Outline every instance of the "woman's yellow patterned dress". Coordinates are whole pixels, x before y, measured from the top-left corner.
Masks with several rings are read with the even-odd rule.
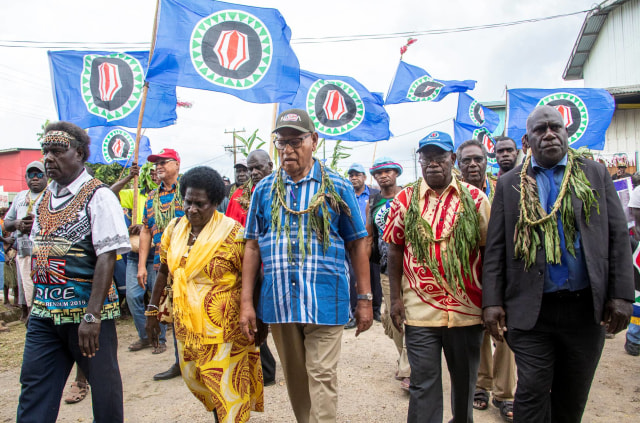
[[[263,379],[258,347],[244,337],[240,329],[239,318],[241,287],[241,272],[244,249],[243,228],[237,223],[214,254],[210,262],[189,282],[194,284],[204,315],[203,324],[204,340],[196,347],[186,341],[188,334],[179,316],[174,314],[174,323],[183,380],[191,391],[205,406],[210,411],[215,409],[220,422],[247,422],[251,411],[264,411],[263,386]],[[161,261],[166,264],[167,251],[172,233],[176,225],[174,220],[166,229],[162,240]],[[181,260],[181,266],[184,268],[189,249]]]

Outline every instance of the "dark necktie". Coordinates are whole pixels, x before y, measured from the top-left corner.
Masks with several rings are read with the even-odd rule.
[[[560,288],[568,282],[569,272],[567,262],[564,256],[569,252],[567,252],[561,216],[561,212],[557,211],[557,227],[559,236],[561,252],[561,264],[552,264],[548,266],[549,275],[552,282]],[[557,199],[559,192],[554,176],[554,169],[542,169],[543,173],[548,180],[550,188],[547,200],[546,211],[550,213]]]

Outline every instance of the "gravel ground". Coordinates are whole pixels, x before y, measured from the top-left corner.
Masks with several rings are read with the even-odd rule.
[[[339,369],[339,389],[338,422],[405,422],[409,396],[399,388],[399,382],[394,379],[395,346],[386,336],[380,323],[375,322],[373,327],[355,339],[355,330],[344,331]],[[119,343],[119,360],[123,381],[125,418],[126,422],[212,422],[212,418],[191,394],[180,378],[158,382],[152,380],[153,375],[166,369],[173,363],[173,348],[171,344],[166,353],[156,356],[148,349],[132,353],[126,347],[137,338],[131,319],[118,323]],[[623,352],[624,334],[607,341],[594,382],[583,422],[637,422],[640,415],[640,357],[632,357]],[[19,379],[19,366],[25,331],[23,325],[15,325],[7,332],[0,333],[0,422],[14,422],[20,388]],[[276,385],[265,388],[265,413],[253,413],[251,422],[295,422],[288,400],[285,382],[278,363]],[[61,404],[58,422],[92,422],[91,401],[88,397],[80,403],[72,405]],[[491,405],[487,411],[475,411],[475,422],[501,422],[498,410]],[[448,375],[444,369],[444,421],[451,418],[450,411]],[[270,338],[273,353],[277,356]]]

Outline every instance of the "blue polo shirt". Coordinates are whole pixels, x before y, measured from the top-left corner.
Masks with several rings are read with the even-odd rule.
[[[364,190],[360,195],[356,194],[356,198],[359,206],[360,214],[361,217],[363,221],[366,225],[366,206],[369,201],[370,195],[370,191],[369,187],[365,184],[364,186]]]
[[[282,170],[276,171],[259,182],[254,192],[246,221],[245,238],[258,241],[264,272],[257,312],[257,316],[266,323],[300,323],[330,325],[343,325],[348,321],[349,305],[349,273],[344,243],[365,237],[367,233],[362,219],[358,215],[359,206],[352,185],[329,168],[324,168],[337,193],[346,203],[352,212],[351,217],[330,208],[330,245],[326,253],[316,234],[307,232],[309,214],[297,215],[285,213],[284,208],[280,208],[281,224],[290,226],[290,243],[285,236],[284,227],[279,238],[277,229],[271,226],[271,215],[272,205],[278,206],[278,201],[272,197],[272,188],[278,172],[282,172],[286,193],[286,204],[290,209],[298,211],[307,209],[310,200],[321,185],[321,169],[317,159],[309,173],[296,183]],[[302,242],[298,238],[298,227],[302,225]],[[310,248],[302,259],[301,248]],[[288,260],[291,247],[292,261]]]

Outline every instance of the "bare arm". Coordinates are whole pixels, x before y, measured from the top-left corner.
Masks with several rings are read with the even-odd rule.
[[[138,269],[137,278],[138,283],[142,288],[146,288],[147,274],[146,264],[149,254],[151,247],[151,232],[147,226],[143,225],[140,232],[139,247]]]
[[[356,240],[346,243],[346,247],[349,252],[350,259],[354,269],[356,277],[356,288],[359,294],[364,294],[371,293],[369,259],[369,245],[364,237]],[[373,320],[372,301],[366,300],[358,300],[355,316],[357,323],[357,327],[356,336],[370,328]]]
[[[131,167],[127,176],[118,181],[113,184],[110,188],[112,192],[119,196],[119,192],[137,175],[139,174],[139,168],[137,164],[133,163]]]
[[[168,276],[169,272],[167,264],[162,263],[159,268],[149,302],[148,310],[158,310],[158,306],[163,292],[167,284]],[[157,347],[159,343],[159,337],[160,331],[159,322],[157,316],[147,316],[145,328],[148,337],[154,347]]]
[[[245,248],[242,269],[242,282],[241,303],[240,316],[239,320],[242,332],[252,342],[258,329],[256,321],[256,314],[254,304],[254,291],[257,277],[260,270],[261,260],[259,245],[257,240],[248,239],[245,244]]]
[[[98,255],[95,270],[90,297],[87,305],[86,312],[92,314],[99,319],[101,315],[101,311],[107,294],[112,285],[113,277],[113,272],[116,259],[116,251],[114,250]],[[88,357],[94,357],[96,352],[99,348],[99,337],[101,325],[100,319],[95,323],[88,323],[83,320],[78,328],[79,346],[83,356]]]

